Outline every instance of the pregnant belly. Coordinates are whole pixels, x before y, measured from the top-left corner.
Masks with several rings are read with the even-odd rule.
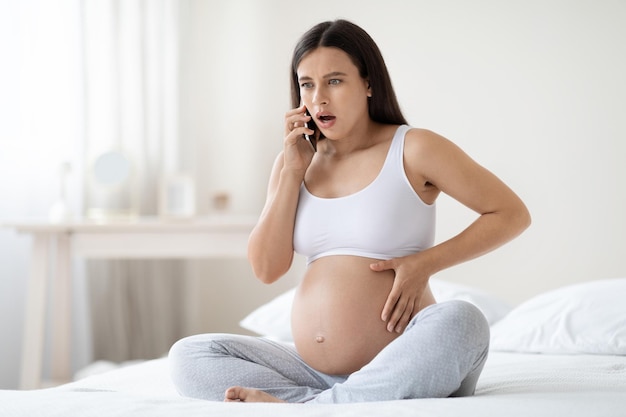
[[[296,348],[305,362],[317,370],[329,374],[343,375],[353,373],[372,360],[382,349],[399,335],[386,330],[386,323],[381,318],[382,310],[393,284],[394,271],[377,272],[371,271],[369,265],[375,260],[351,256],[332,256],[319,259],[310,265],[295,295],[292,313],[292,331]],[[429,290],[423,299],[422,308],[434,301]]]

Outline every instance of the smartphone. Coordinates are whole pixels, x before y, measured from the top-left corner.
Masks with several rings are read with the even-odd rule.
[[[324,136],[318,128],[312,118],[306,124],[308,128],[315,132],[311,135],[304,135],[305,139],[309,141],[313,147],[314,151],[317,151],[317,142],[322,139],[324,139]],[[308,109],[304,112],[307,116],[311,116]]]

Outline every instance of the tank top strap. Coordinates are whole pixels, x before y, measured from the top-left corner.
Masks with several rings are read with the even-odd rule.
[[[393,136],[386,160],[383,167],[383,172],[387,171],[391,174],[397,175],[399,169],[401,172],[401,176],[404,176],[404,165],[403,161],[404,141],[406,132],[412,128],[407,125],[400,125]]]

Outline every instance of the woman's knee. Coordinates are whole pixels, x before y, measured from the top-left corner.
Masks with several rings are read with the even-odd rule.
[[[462,318],[465,322],[474,323],[480,326],[486,325],[488,327],[487,321],[484,315],[479,308],[472,303],[462,300],[450,300],[435,304],[439,310],[438,314],[443,314],[448,315],[453,318]]]
[[[451,304],[452,314],[459,320],[459,324],[462,330],[464,330],[484,340],[488,343],[490,330],[488,322],[481,310],[476,306],[469,302],[461,300],[452,300],[448,302]]]
[[[169,351],[168,358],[172,361],[186,361],[201,358],[205,358],[223,353],[225,345],[227,345],[231,335],[225,334],[202,334],[185,337],[173,344]]]
[[[174,343],[168,352],[168,360],[171,379],[180,394],[187,397],[200,398],[212,400],[223,400],[223,392],[222,387],[216,390],[211,387],[211,378],[207,376],[210,372],[214,362],[210,359],[220,356],[223,344],[221,342],[227,339],[227,335],[217,334],[202,334],[183,338]]]
[[[442,328],[448,330],[451,337],[455,336],[468,342],[471,341],[479,345],[477,348],[487,348],[489,343],[489,325],[484,315],[478,307],[471,303],[461,300],[449,300],[431,306],[424,310],[425,316],[431,316],[431,318],[437,321]]]

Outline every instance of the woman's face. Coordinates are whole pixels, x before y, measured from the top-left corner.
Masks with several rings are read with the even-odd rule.
[[[353,63],[348,54],[338,48],[328,47],[319,47],[306,54],[297,68],[297,74],[300,87],[301,100],[324,135],[331,139],[346,136],[357,123],[362,123],[369,117],[368,110],[368,98],[371,94],[368,81],[360,76],[358,69]]]

